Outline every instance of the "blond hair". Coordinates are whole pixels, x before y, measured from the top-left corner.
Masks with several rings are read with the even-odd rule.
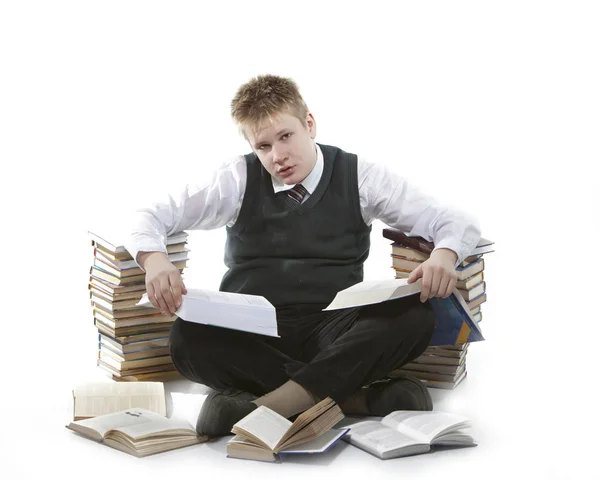
[[[308,113],[308,108],[299,91],[297,84],[291,79],[268,74],[254,77],[238,89],[231,103],[231,114],[242,135],[247,139],[246,128],[256,133],[266,122],[272,123],[275,117],[283,113],[288,113],[299,119],[302,125],[306,127],[306,120]]]

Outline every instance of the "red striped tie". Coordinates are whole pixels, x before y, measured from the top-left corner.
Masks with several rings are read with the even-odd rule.
[[[296,184],[295,186],[287,191],[288,196],[300,204],[301,204],[303,200],[308,193],[308,191],[300,184]]]

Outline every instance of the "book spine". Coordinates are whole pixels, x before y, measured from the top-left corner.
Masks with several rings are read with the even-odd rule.
[[[433,242],[429,242],[421,237],[409,237],[402,232],[396,229],[384,228],[382,232],[384,237],[406,247],[414,249],[426,254],[431,254],[434,248]]]

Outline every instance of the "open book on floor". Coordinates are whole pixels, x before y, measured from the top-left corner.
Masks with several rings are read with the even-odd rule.
[[[326,398],[311,408],[299,415],[293,423],[284,417],[264,406],[259,407],[233,426],[232,432],[236,434],[227,444],[227,455],[231,457],[275,462],[280,460],[283,454],[320,453],[325,451],[346,433],[349,429],[332,429],[344,416],[339,406],[331,398]]]
[[[187,321],[265,335],[278,337],[275,307],[265,298],[261,296],[208,290],[193,288],[187,288],[187,294],[182,296],[182,302],[180,307],[176,312],[177,316]],[[143,306],[152,306],[145,293],[138,305]]]
[[[207,437],[199,436],[193,427],[186,421],[178,419],[170,419],[145,409],[128,409],[123,411],[72,422],[66,427],[86,437],[135,456],[141,457],[200,443],[207,440]]]
[[[384,417],[379,421],[363,421],[350,425],[350,431],[343,439],[353,445],[382,459],[386,459],[426,453],[436,446],[476,446],[475,440],[464,430],[471,425],[469,419],[455,414],[433,411],[424,412],[420,411],[395,411]]]
[[[133,408],[142,408],[157,413],[166,418],[166,398],[163,382],[137,382],[133,383],[111,382],[89,382],[80,384],[73,389],[74,407],[74,420],[81,420]]]
[[[469,308],[458,290],[454,289],[453,293],[447,298],[432,298],[428,300],[435,314],[435,330],[429,345],[452,345],[485,340],[477,323],[473,318]],[[323,310],[332,310],[373,304],[417,294],[421,292],[422,286],[422,279],[410,285],[405,277],[401,279],[394,279],[360,282],[337,293],[331,304]]]

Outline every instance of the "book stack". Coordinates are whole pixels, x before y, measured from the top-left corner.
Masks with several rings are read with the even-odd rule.
[[[421,356],[392,373],[390,376],[409,375],[420,379],[429,387],[449,389],[455,388],[467,375],[466,360],[469,344],[466,338],[459,337],[454,345],[430,345]],[[485,265],[483,255],[493,251],[493,242],[482,238],[471,254],[457,267],[458,279],[456,288],[469,310],[472,319],[478,323],[482,320],[481,306],[487,300],[486,285],[484,278],[484,269]],[[413,270],[426,260],[434,249],[434,245],[420,237],[409,237],[398,230],[386,228],[382,231],[384,237],[393,241],[392,245],[392,267],[395,273],[395,278],[407,278]]]
[[[99,346],[97,365],[115,380],[122,381],[163,380],[178,376],[168,350],[168,338],[171,325],[176,318],[150,306],[136,306],[146,291],[144,273],[122,244],[95,233],[89,232],[94,250],[94,257],[90,272],[89,291],[95,325],[98,330]],[[167,251],[169,259],[182,272],[188,260],[187,233],[183,232],[167,238]]]

